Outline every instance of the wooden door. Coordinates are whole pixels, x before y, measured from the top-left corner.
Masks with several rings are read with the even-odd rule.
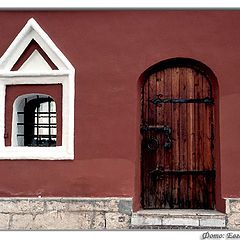
[[[192,68],[186,67],[169,67],[153,73],[147,78],[143,86],[142,93],[142,123],[141,127],[142,139],[142,202],[143,208],[192,208],[213,209],[215,204],[214,193],[215,176],[213,154],[213,138],[214,120],[213,111],[214,101],[210,82],[204,74]]]

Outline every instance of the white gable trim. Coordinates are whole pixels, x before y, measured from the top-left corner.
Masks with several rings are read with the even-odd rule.
[[[2,57],[1,56],[0,63],[0,71],[10,71],[13,66],[26,48],[32,39],[34,39],[46,53],[53,62],[58,68],[60,70],[75,70],[71,64],[63,54],[56,46],[50,38],[42,29],[35,20],[31,18],[24,27],[14,40]]]
[[[57,160],[74,159],[74,109],[75,79],[75,70],[69,61],[57,47],[45,32],[41,28],[36,21],[32,18],[27,23],[0,59],[0,141],[0,159],[10,159],[8,160],[25,159],[52,160]],[[4,138],[5,130],[5,102],[6,86],[11,85],[34,84],[58,84],[56,83],[62,84],[63,88],[62,111],[62,146],[52,147],[27,147],[11,146],[6,147]],[[51,60],[58,68],[60,70],[45,69],[39,70],[28,68],[23,71],[20,69],[17,71],[11,71],[12,68],[33,38],[36,41]],[[29,60],[32,60],[29,57],[24,64]]]

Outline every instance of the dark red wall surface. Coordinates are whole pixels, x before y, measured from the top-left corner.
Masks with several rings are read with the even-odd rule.
[[[47,33],[76,69],[75,132],[75,159],[71,161],[0,161],[0,196],[54,196],[109,197],[113,196],[132,197],[138,195],[139,164],[140,160],[139,144],[138,93],[138,80],[141,74],[152,65],[168,58],[182,57],[195,59],[207,65],[215,74],[218,80],[219,87],[220,129],[220,149],[222,181],[222,197],[240,197],[240,182],[239,178],[240,160],[239,134],[240,130],[240,35],[239,27],[240,21],[240,11],[79,11],[65,12],[57,11],[49,12],[45,11],[31,12],[8,11],[0,13],[0,55],[2,55],[30,17],[33,17]]]

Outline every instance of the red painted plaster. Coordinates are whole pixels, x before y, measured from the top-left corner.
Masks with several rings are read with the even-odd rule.
[[[56,11],[22,11],[7,11],[0,14],[1,27],[0,55],[2,55],[29,18],[33,17],[49,35],[55,43],[70,61],[76,69],[75,136],[75,160],[68,161],[0,161],[0,196],[64,196],[97,197],[117,196],[134,197],[137,193],[135,180],[138,182],[140,154],[138,135],[139,124],[138,107],[138,92],[137,83],[141,73],[153,65],[165,59],[180,57],[195,59],[205,64],[214,72],[219,84],[219,124],[220,148],[219,157],[221,165],[222,197],[240,197],[240,183],[238,179],[240,166],[240,149],[238,145],[240,128],[240,114],[238,103],[240,99],[240,70],[239,66],[240,58],[240,34],[239,29],[240,11],[74,11],[70,12]]]

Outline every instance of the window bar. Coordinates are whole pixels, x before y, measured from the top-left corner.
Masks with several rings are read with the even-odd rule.
[[[39,104],[37,106],[37,146],[39,146],[39,108],[40,104]],[[37,95],[38,103],[39,103],[39,99],[39,95]]]
[[[31,123],[25,123],[27,124],[23,123],[17,123],[18,127],[19,125],[22,126],[23,125],[28,126],[32,126],[36,127],[37,125],[38,124]],[[49,123],[40,123],[39,126],[40,124],[42,128],[45,127],[43,128],[48,128],[49,127]],[[51,124],[51,128],[56,128],[56,124],[52,123]]]
[[[23,121],[24,127],[22,128],[24,128],[23,132],[24,132],[23,136],[24,138],[24,145],[26,145],[26,137],[24,135],[25,133],[25,126],[26,128],[25,123],[25,113],[23,116]],[[25,110],[25,106],[27,105],[27,98],[25,98],[25,104],[24,108]]]
[[[52,98],[48,97],[48,107],[49,121],[49,139],[48,144],[50,147],[51,143],[51,108],[50,110],[51,99]]]

